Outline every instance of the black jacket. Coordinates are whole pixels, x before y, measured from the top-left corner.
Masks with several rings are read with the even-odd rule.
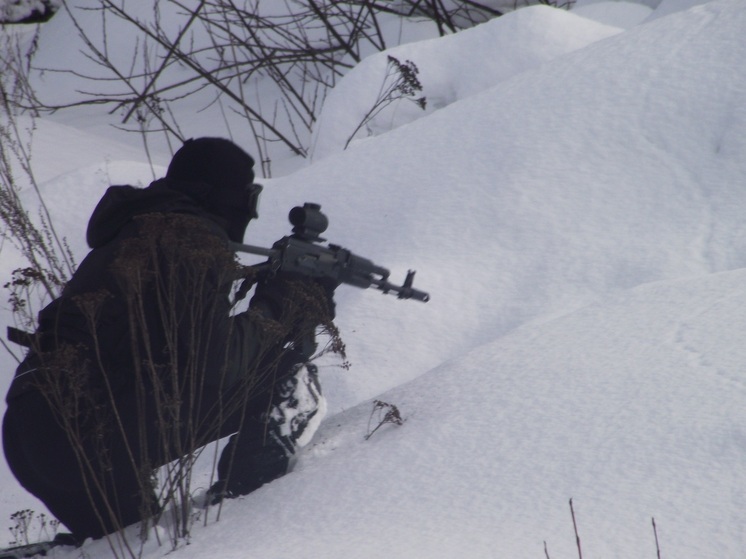
[[[92,213],[87,232],[87,240],[92,250],[81,263],[59,297],[40,312],[35,344],[18,370],[7,397],[8,401],[28,390],[38,389],[41,370],[60,379],[84,368],[87,381],[97,389],[116,390],[135,381],[137,377],[168,382],[192,375],[200,382],[227,392],[256,368],[272,338],[267,332],[267,320],[249,311],[230,317],[229,290],[239,271],[228,248],[226,225],[219,218],[207,213],[189,197],[173,189],[173,184],[163,178],[143,189],[126,186],[111,186]]]

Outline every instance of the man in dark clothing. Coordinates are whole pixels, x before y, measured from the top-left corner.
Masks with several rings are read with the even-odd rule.
[[[316,371],[303,347],[318,325],[333,319],[333,286],[284,277],[260,278],[247,311],[231,314],[230,297],[233,282],[246,274],[229,250],[229,241],[242,242],[248,222],[255,217],[260,186],[254,184],[253,159],[231,141],[213,137],[187,141],[174,157],[164,178],[143,189],[114,185],[105,193],[91,216],[86,237],[92,249],[59,296],[39,313],[39,325],[27,356],[19,366],[8,393],[2,434],[6,459],[21,485],[38,497],[79,540],[99,537],[158,513],[163,500],[153,491],[152,470],[176,460],[188,460],[199,447],[223,437],[232,436],[219,459],[218,480],[208,494],[212,501],[245,494],[284,474],[308,420],[324,411]],[[288,402],[297,406],[296,390],[303,390],[311,403],[288,424]]]

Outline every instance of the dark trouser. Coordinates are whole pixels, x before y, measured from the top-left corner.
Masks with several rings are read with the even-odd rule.
[[[184,412],[178,422],[163,419],[162,410],[150,400],[136,397],[134,389],[123,389],[116,394],[114,405],[101,406],[96,412],[85,411],[80,417],[68,417],[66,426],[61,425],[60,414],[51,408],[44,396],[38,391],[30,391],[10,400],[3,424],[3,440],[6,459],[12,471],[22,486],[46,504],[49,510],[79,538],[97,538],[149,517],[158,511],[158,503],[149,482],[151,471],[219,438],[236,433],[224,452],[219,465],[219,476],[243,494],[286,473],[289,458],[268,441],[263,413],[272,405],[272,390],[267,390],[246,400],[229,412],[221,413],[215,397],[205,396],[197,414],[183,405]],[[70,430],[80,433],[71,438]]]

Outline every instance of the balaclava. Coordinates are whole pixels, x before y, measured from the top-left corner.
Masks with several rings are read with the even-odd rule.
[[[175,154],[167,170],[166,178],[173,180],[173,188],[190,196],[206,210],[224,219],[227,223],[226,229],[230,240],[242,243],[246,227],[251,218],[256,217],[256,206],[257,186],[253,185],[254,177],[253,166],[255,160],[229,139],[204,137],[187,140]]]

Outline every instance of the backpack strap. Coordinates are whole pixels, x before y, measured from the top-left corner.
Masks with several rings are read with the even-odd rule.
[[[7,339],[11,342],[20,345],[20,346],[29,348],[33,345],[36,335],[32,333],[27,332],[14,327],[9,326],[7,329]]]

